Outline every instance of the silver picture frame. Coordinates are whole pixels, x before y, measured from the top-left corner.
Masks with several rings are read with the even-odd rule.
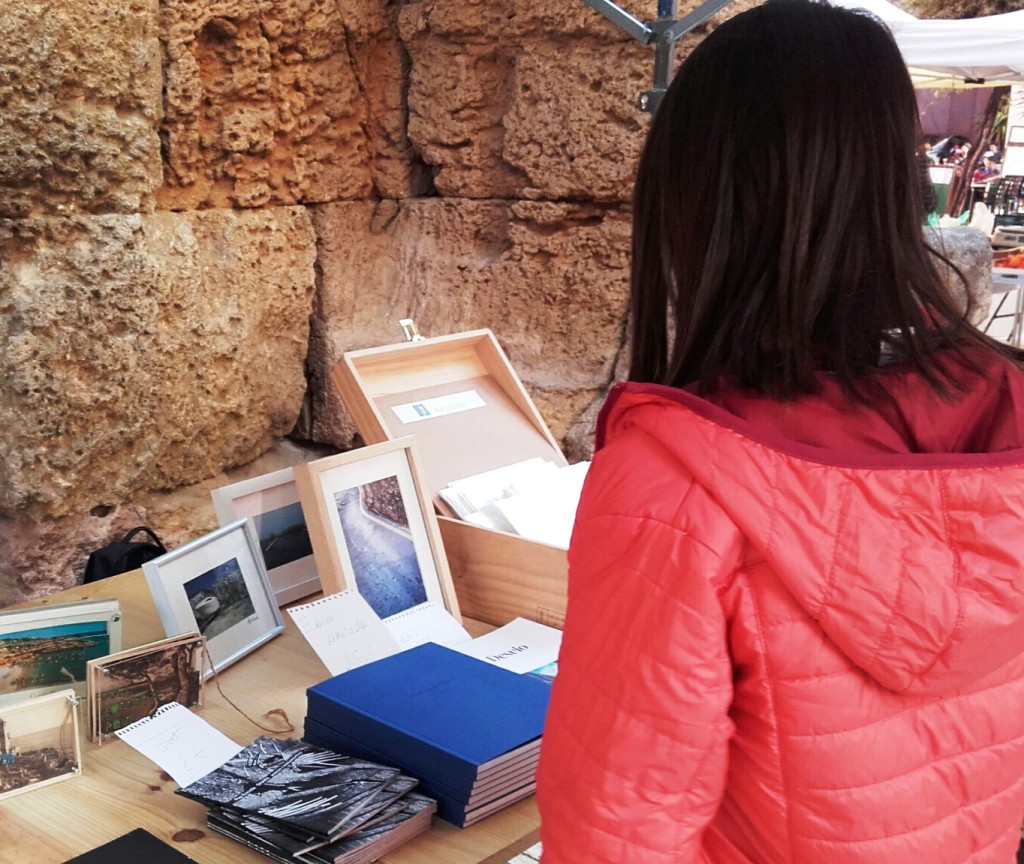
[[[247,655],[283,631],[284,623],[273,592],[254,531],[246,518],[241,518],[142,565],[143,571],[166,635],[173,636],[195,631],[206,637],[210,664],[203,672],[204,680]]]

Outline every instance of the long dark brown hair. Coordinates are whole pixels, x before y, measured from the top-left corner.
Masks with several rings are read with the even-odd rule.
[[[635,189],[631,312],[632,380],[696,387],[706,393],[724,380],[783,399],[815,390],[815,372],[830,371],[856,398],[864,398],[864,375],[893,354],[914,365],[936,389],[945,393],[947,383],[937,348],[973,344],[1015,355],[976,331],[938,273],[922,232],[920,175],[915,155],[920,133],[917,104],[905,64],[888,29],[871,17],[807,0],[771,0],[718,26],[683,62],[654,119],[640,161]]]

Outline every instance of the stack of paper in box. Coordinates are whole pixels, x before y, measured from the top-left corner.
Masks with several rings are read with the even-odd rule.
[[[532,540],[564,548],[568,547],[583,484],[590,462],[581,462],[566,467],[538,457],[508,465],[451,482],[439,491],[439,495],[458,518],[481,527],[519,535]]]
[[[345,756],[305,742],[261,737],[220,767],[177,792],[209,806],[208,821],[210,827],[280,862],[312,864],[357,864],[370,863],[428,828],[437,803],[412,791],[418,782],[395,769]]]
[[[437,799],[439,816],[459,826],[466,826],[533,793],[542,732],[551,686],[537,677],[515,673],[433,643],[427,643],[333,677],[307,690],[306,741],[343,753],[392,765],[420,779],[424,793]]]

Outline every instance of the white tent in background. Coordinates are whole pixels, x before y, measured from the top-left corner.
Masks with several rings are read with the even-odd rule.
[[[884,21],[890,27],[917,87],[998,86],[1024,82],[1024,11],[971,19],[918,19],[883,0],[830,0],[831,5],[867,11]]]

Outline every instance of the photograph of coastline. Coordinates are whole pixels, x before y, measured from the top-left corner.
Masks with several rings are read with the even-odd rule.
[[[111,653],[110,635],[106,621],[90,622],[31,628],[21,631],[0,635],[0,696],[31,690],[79,685],[84,687],[88,661]]]
[[[382,619],[426,602],[427,593],[397,476],[391,476],[335,492],[334,499],[355,577],[357,590]]]
[[[314,557],[313,546],[291,467],[243,480],[211,490],[211,496],[220,526],[227,526],[242,516],[248,519],[259,548],[277,605],[280,607],[320,590],[321,585]]]
[[[298,502],[265,512],[256,514],[252,518],[266,566],[269,571],[312,555],[312,545],[306,526],[301,506]]]

